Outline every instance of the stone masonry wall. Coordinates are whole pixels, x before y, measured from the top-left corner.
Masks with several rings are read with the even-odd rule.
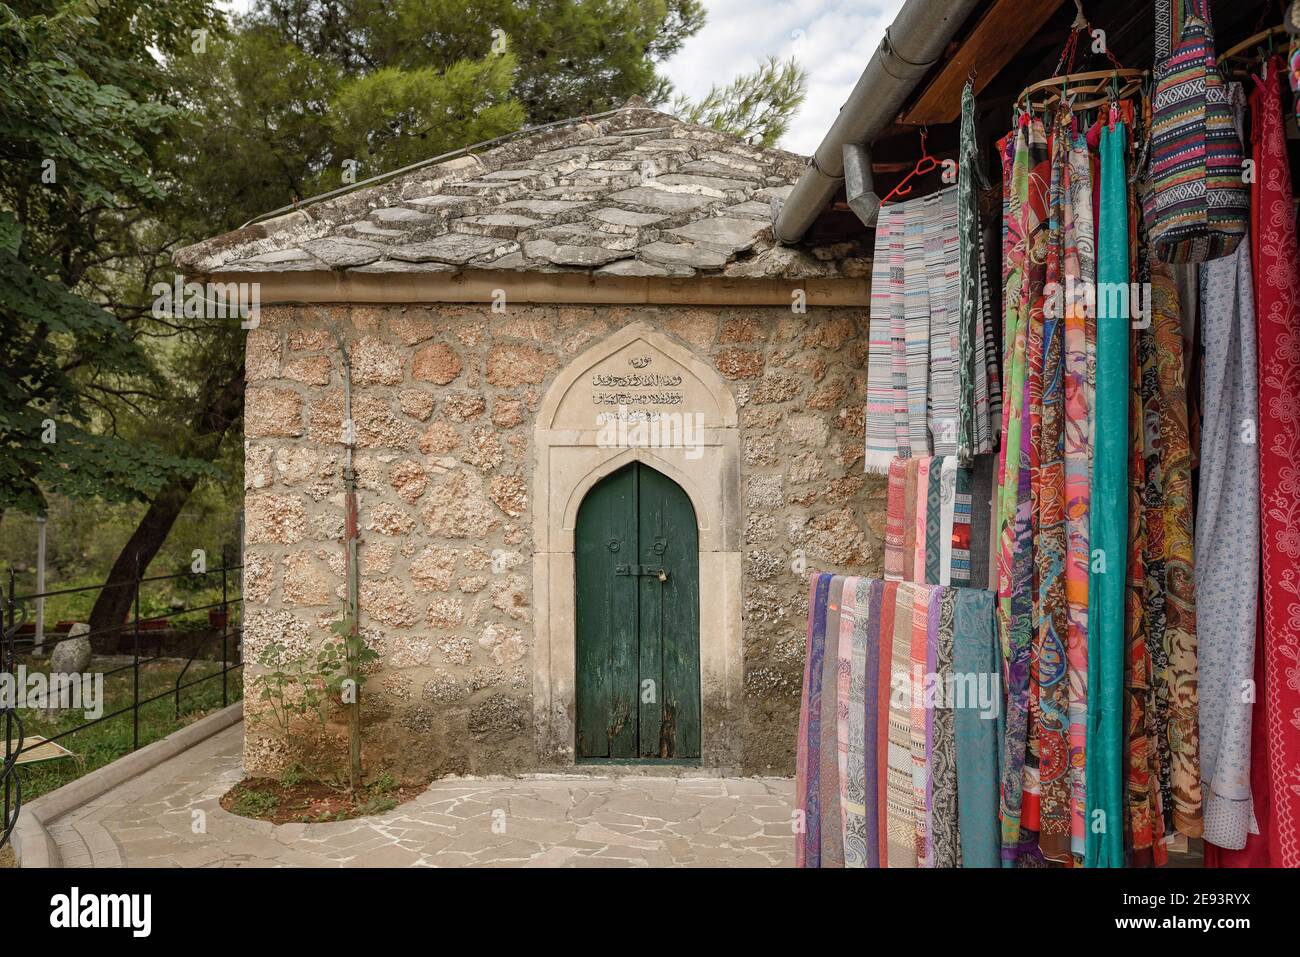
[[[247,341],[245,627],[248,773],[275,772],[287,752],[256,718],[260,681],[255,661],[268,640],[299,648],[322,639],[344,610],[343,396],[340,359],[330,323],[345,337],[351,356],[360,507],[361,625],[368,642],[381,654],[363,692],[366,767],[410,778],[447,773],[510,773],[533,768],[531,627],[533,618],[530,489],[533,415],[554,375],[598,338],[635,320],[645,321],[712,362],[737,396],[743,447],[743,771],[758,774],[792,774],[806,630],[807,570],[879,575],[882,564],[885,483],[862,473],[867,339],[865,309],[810,308],[803,316],[781,307],[572,307],[513,305],[499,315],[486,306],[406,306],[266,307]]]

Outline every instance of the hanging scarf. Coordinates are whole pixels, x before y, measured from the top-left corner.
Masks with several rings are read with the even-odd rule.
[[[925,273],[928,283],[929,345],[928,426],[934,455],[954,455],[957,451],[959,426],[959,372],[960,288],[958,209],[957,189],[948,189],[918,201],[927,203],[925,233]]]
[[[953,478],[953,499],[951,540],[949,545],[950,559],[945,565],[949,576],[948,584],[964,587],[972,584],[971,568],[973,547],[972,522],[973,501],[971,488],[972,469],[956,467]]]
[[[848,849],[850,841],[846,836],[846,866],[880,867],[880,836],[878,820],[881,809],[876,783],[880,776],[877,735],[879,708],[878,696],[882,691],[879,686],[882,610],[886,585],[882,580],[862,578],[858,582],[856,600],[858,608],[867,607],[867,616],[858,615],[859,624],[865,622],[865,631],[860,642],[856,633],[853,663],[853,682],[851,689],[850,733],[851,748],[854,741],[860,742],[862,783],[860,824],[850,818],[850,829],[860,832],[863,854],[861,866],[850,861]],[[862,652],[861,667],[858,661],[859,647]],[[856,695],[852,689],[858,687],[861,691]],[[887,697],[887,686],[882,693]]]
[[[1033,477],[1037,468],[1040,433],[1043,355],[1042,346],[1045,269],[1044,255],[1049,223],[1047,213],[1050,173],[1045,132],[1040,119],[1025,120],[1012,171],[1019,202],[1013,202],[1018,220],[1012,227],[1020,238],[1013,248],[1017,278],[1007,292],[1009,310],[1014,294],[1016,315],[1010,380],[1017,395],[1013,395],[1004,459],[1002,549],[999,588],[1006,617],[1002,629],[1007,676],[1008,713],[1003,772],[1003,854],[1005,863],[1012,866],[1027,848],[1037,849],[1038,807],[1038,699],[1032,672],[1039,603],[1034,588],[1034,545],[1037,522]]]
[[[1241,691],[1253,680],[1259,575],[1259,469],[1255,308],[1251,277],[1250,242],[1245,242],[1231,255],[1200,266],[1201,332],[1204,347],[1203,414],[1195,540],[1195,589],[1198,596],[1213,596],[1213,601],[1202,601],[1197,610],[1199,729],[1205,841],[1222,848],[1243,849],[1254,822],[1250,782],[1251,707]],[[1235,84],[1229,89],[1239,105],[1242,90]]]
[[[1145,328],[1138,328],[1133,337],[1136,348],[1130,350],[1128,553],[1126,569],[1126,643],[1124,683],[1126,727],[1126,854],[1134,867],[1161,866],[1166,860],[1159,779],[1160,774],[1153,650],[1163,613],[1162,565],[1150,568],[1147,563],[1149,547],[1148,510],[1159,511],[1159,475],[1148,475],[1145,420],[1146,404],[1157,393],[1155,383],[1143,375],[1144,366],[1151,364],[1149,316]],[[1139,288],[1150,289],[1151,273],[1143,229],[1132,248],[1137,258],[1136,278]],[[1133,209],[1129,223],[1138,224],[1139,218]]]
[[[957,481],[959,490],[965,490],[969,497],[970,516],[968,541],[969,563],[968,585],[978,588],[993,587],[996,583],[990,583],[990,548],[994,544],[993,511],[994,479],[997,463],[991,456],[977,459],[970,470],[959,470]]]
[[[821,822],[820,867],[839,868],[843,866],[842,824],[839,800],[838,724],[839,658],[840,625],[845,578],[837,575],[832,578],[827,603],[821,692],[822,696],[819,751],[820,763],[819,777]]]
[[[941,532],[943,504],[943,466],[945,461],[954,460],[954,456],[936,456],[929,461],[926,482],[925,544],[922,562],[922,576],[919,580],[929,584],[940,584],[942,547]]]
[[[1114,294],[1129,285],[1129,238],[1128,181],[1125,161],[1127,129],[1123,122],[1116,122],[1101,129],[1101,207],[1099,221],[1094,465],[1091,489],[1090,541],[1094,556],[1089,585],[1089,667],[1088,684],[1090,719],[1086,749],[1089,828],[1086,835],[1086,866],[1099,867],[1123,866],[1123,670],[1125,639],[1125,587],[1127,512],[1128,360],[1129,320],[1126,295]]]
[[[911,687],[911,665],[916,595],[923,586],[908,582],[898,584],[896,605],[894,611],[889,689],[887,783],[888,801],[888,837],[887,866],[894,868],[913,868],[917,866],[915,795],[913,784]]]
[[[884,567],[884,578],[888,580],[903,580],[906,498],[907,460],[895,457],[891,460],[888,469],[888,478]]]
[[[930,196],[903,204],[904,227],[903,244],[904,266],[904,358],[906,381],[908,444],[899,448],[914,457],[924,457],[931,453],[929,430],[930,418],[930,316],[931,302],[926,250],[927,232],[933,207]]]
[[[958,182],[959,273],[961,288],[958,356],[959,384],[958,425],[956,455],[961,464],[968,465],[973,455],[992,449],[984,307],[988,304],[987,291],[981,296],[982,266],[978,203],[978,190],[985,187],[975,120],[975,97],[972,83],[968,81],[962,92]]]
[[[892,743],[894,734],[893,717],[894,699],[893,686],[895,621],[900,600],[897,594],[903,583],[887,580],[882,590],[877,652],[876,693],[876,757],[875,770],[877,821],[877,866],[882,868],[894,866],[890,861],[891,829],[891,769],[893,765]]]
[[[840,607],[840,625],[837,652],[837,750],[841,845],[844,867],[861,867],[865,865],[865,847],[860,836],[863,805],[860,789],[864,777],[861,741],[861,726],[864,695],[863,684],[867,607],[857,605],[859,577],[845,577]],[[853,740],[853,725],[857,728],[857,741]]]
[[[1269,806],[1268,850],[1272,867],[1300,867],[1300,540],[1300,260],[1279,82],[1283,62],[1277,56],[1266,65],[1265,76],[1251,95],[1256,175],[1252,207],[1259,364],[1259,436],[1263,603],[1263,688],[1266,752],[1252,757],[1268,763],[1268,792],[1258,797]]]
[[[930,488],[930,472],[934,458],[919,459],[917,464],[915,526],[915,547],[911,580],[921,583],[927,582],[927,541],[928,519],[931,495]]]
[[[939,569],[938,584],[952,585],[954,554],[954,531],[956,523],[956,480],[958,469],[957,456],[945,456],[942,461],[940,480],[941,505],[938,532],[939,556]],[[966,526],[965,533],[967,553],[962,559],[965,583],[969,581],[969,499],[966,504]]]
[[[1148,475],[1158,474],[1158,498],[1153,492],[1148,509],[1148,570],[1157,584],[1162,600],[1151,635],[1155,671],[1157,727],[1161,774],[1160,784],[1166,834],[1176,831],[1188,837],[1201,837],[1201,795],[1198,726],[1196,604],[1193,557],[1191,478],[1191,453],[1184,374],[1183,341],[1178,286],[1171,267],[1158,261],[1152,263],[1151,340],[1143,370],[1144,387],[1154,380],[1154,401],[1148,400],[1145,420],[1155,454],[1148,456]]]
[[[1041,411],[1039,415],[1037,469],[1033,477],[1038,521],[1036,561],[1039,613],[1034,656],[1034,674],[1038,688],[1039,846],[1045,860],[1069,863],[1072,810],[1072,792],[1068,740],[1069,689],[1066,648],[1068,620],[1065,586],[1066,534],[1064,342],[1064,305],[1065,208],[1069,182],[1067,129],[1071,118],[1068,109],[1058,114],[1051,149],[1045,277],[1052,299],[1043,310],[1042,330],[1043,356]]]
[[[908,458],[905,464],[903,543],[903,578],[907,581],[916,581],[917,520],[919,489],[919,458]]]
[[[1002,853],[1004,864],[1013,866],[1019,854],[1030,699],[1032,531],[1029,485],[1026,387],[1028,367],[1028,296],[1026,274],[1033,231],[1039,228],[1039,219],[1031,216],[1029,120],[1027,114],[1019,121],[1004,181],[1004,352],[1008,357],[1005,367],[1003,442],[999,460],[998,528],[1000,537],[998,583],[999,628],[1007,687],[1007,711],[1001,791]]]
[[[999,785],[999,751],[1003,722],[998,640],[995,633],[994,596],[992,592],[973,589],[956,589],[953,640],[953,669],[964,680],[966,693],[956,701],[953,717],[956,745],[957,797],[961,862],[963,867],[1000,867],[1000,827],[998,817]],[[987,710],[981,707],[978,690],[985,681]]]
[[[930,621],[929,612],[933,588],[923,584],[917,584],[914,594],[907,688],[909,700],[909,731],[914,845],[918,866],[928,867],[926,820],[928,768],[926,748],[928,715],[924,697],[925,676],[928,672],[927,651]]]
[[[907,418],[906,395],[906,367],[903,347],[902,278],[902,217],[896,205],[879,209],[876,229],[872,276],[868,353],[868,381],[865,468],[868,472],[884,473],[891,468],[891,463],[907,445],[900,442],[900,422],[905,426]]]
[[[988,399],[988,424],[989,434],[988,451],[996,451],[999,445],[1002,420],[1002,391],[1000,362],[1001,354],[999,347],[993,307],[994,303],[989,286],[989,247],[991,243],[982,231],[980,238],[980,291],[979,316],[982,327],[983,358]]]
[[[814,573],[810,575],[809,600],[809,619],[796,766],[796,797],[803,840],[796,840],[796,867],[820,867],[820,785],[821,680],[825,643],[826,609],[832,575],[824,573]]]
[[[1088,702],[1088,590],[1091,559],[1089,541],[1092,434],[1096,326],[1090,292],[1095,290],[1096,268],[1090,160],[1086,142],[1080,137],[1072,140],[1068,157],[1068,187],[1064,191],[1064,379],[1065,423],[1064,444],[1067,548],[1065,574],[1068,628],[1067,648],[1069,695],[1069,759],[1072,793],[1071,854],[1081,859],[1085,854],[1086,812],[1086,745]]]
[[[932,866],[942,868],[962,866],[959,824],[957,750],[955,701],[941,699],[930,711],[931,724],[928,745],[930,764],[927,832],[932,848],[931,858]],[[954,666],[958,588],[940,588],[935,590],[939,607],[937,632],[931,645],[935,663],[932,672],[941,695],[947,695],[947,689],[955,687],[958,676]],[[990,768],[987,781],[996,781],[996,775]]]

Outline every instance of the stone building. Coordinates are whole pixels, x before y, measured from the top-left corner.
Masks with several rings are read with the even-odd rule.
[[[880,573],[885,486],[862,471],[870,252],[848,244],[792,249],[773,243],[770,210],[802,173],[803,159],[679,121],[634,103],[612,114],[530,134],[314,203],[182,250],[176,260],[192,281],[259,282],[261,314],[247,334],[245,650],[248,711],[258,709],[258,650],[271,640],[299,647],[324,639],[345,610],[343,352],[348,350],[359,494],[361,631],[380,655],[364,691],[366,765],[404,775],[515,772],[592,761],[670,761],[754,774],[792,773],[806,630],[807,570]],[[285,744],[250,719],[245,746],[248,772],[275,770]]]

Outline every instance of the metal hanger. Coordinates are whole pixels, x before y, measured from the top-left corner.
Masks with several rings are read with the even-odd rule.
[[[926,147],[927,129],[923,127],[920,132],[921,148],[922,155],[913,168],[881,201],[881,206],[898,197],[904,197],[910,195],[913,188],[910,182],[918,176],[924,176],[939,167],[939,162],[929,154]]]

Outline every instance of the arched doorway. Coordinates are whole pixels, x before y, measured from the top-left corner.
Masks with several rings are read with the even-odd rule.
[[[637,460],[604,478],[589,490],[579,509],[575,526],[576,647],[576,758],[580,761],[623,760],[698,760],[700,756],[699,545],[696,515],[689,497],[676,482]]]

